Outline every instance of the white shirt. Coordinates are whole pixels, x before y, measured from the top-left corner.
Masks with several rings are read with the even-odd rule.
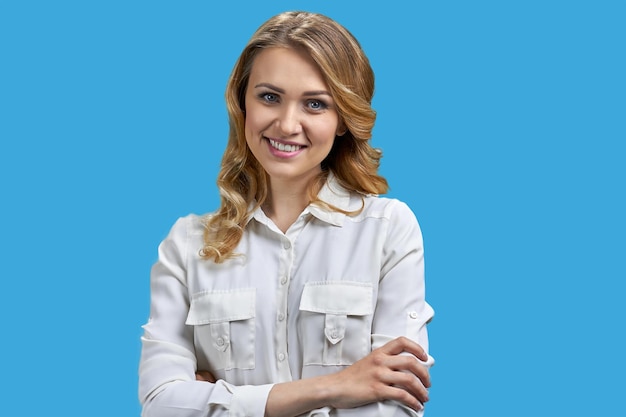
[[[263,417],[268,394],[273,384],[336,372],[365,356],[372,350],[399,336],[408,336],[428,351],[427,325],[434,313],[425,299],[422,235],[416,218],[408,207],[398,200],[350,193],[339,185],[332,174],[318,196],[322,200],[346,211],[363,210],[353,217],[313,204],[306,208],[285,234],[259,209],[253,215],[235,252],[244,255],[220,264],[201,259],[199,252],[203,245],[202,217],[192,215],[179,219],[159,247],[159,257],[151,272],[151,308],[149,321],[144,327],[139,374],[139,394],[144,416],[246,416]],[[384,402],[349,410],[332,410],[332,416],[413,416],[421,414],[393,402]],[[195,381],[195,370],[209,370],[218,380],[216,384]],[[311,416],[328,416],[331,410],[327,407],[307,414]],[[424,366],[430,367],[434,360],[430,357]]]

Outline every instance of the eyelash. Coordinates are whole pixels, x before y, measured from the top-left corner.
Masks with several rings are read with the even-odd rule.
[[[307,101],[307,108],[315,112],[326,110],[329,105],[322,100],[316,99],[311,99]],[[258,94],[258,97],[264,102],[269,104],[273,104],[279,101],[279,97],[277,94],[270,92],[263,92]],[[310,106],[313,104],[320,106],[316,108]],[[272,99],[268,98],[272,96]]]

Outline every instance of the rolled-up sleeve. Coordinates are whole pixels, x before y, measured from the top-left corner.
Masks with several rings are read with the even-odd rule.
[[[383,259],[380,276],[378,294],[372,328],[373,349],[378,348],[388,341],[399,336],[405,336],[417,342],[428,352],[428,338],[426,326],[434,316],[434,311],[425,299],[424,254],[423,240],[421,230],[415,216],[406,204],[393,199],[393,203],[388,206],[388,216],[389,220],[386,237],[383,248]]]
[[[388,227],[383,250],[383,262],[380,275],[379,288],[372,328],[372,349],[378,348],[396,337],[404,336],[418,343],[428,353],[429,349],[427,325],[434,316],[434,309],[425,301],[424,250],[422,233],[415,215],[405,203],[395,200],[388,207]],[[385,401],[371,406],[377,410],[370,415],[389,416],[422,416],[424,411],[417,412],[394,402]],[[434,365],[434,358],[429,355],[426,362],[420,361],[427,369]],[[347,416],[351,413],[341,413],[342,416]]]
[[[185,324],[190,305],[186,282],[187,254],[189,238],[187,230],[190,218],[182,218],[177,221],[168,235],[159,246],[158,260],[152,268],[150,284],[151,293],[149,321],[143,327],[142,348],[139,369],[139,399],[142,406],[142,416],[147,417],[175,416],[180,417],[220,416],[263,417],[267,400],[272,384],[253,386],[235,386],[222,380],[212,383],[194,380],[197,366],[193,341],[193,328]]]

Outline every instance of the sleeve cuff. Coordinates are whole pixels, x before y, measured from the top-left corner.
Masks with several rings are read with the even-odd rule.
[[[265,384],[267,385],[251,386],[247,385],[234,388],[230,406],[230,416],[235,417],[264,417],[265,413],[265,409],[270,390],[271,390],[274,384]]]

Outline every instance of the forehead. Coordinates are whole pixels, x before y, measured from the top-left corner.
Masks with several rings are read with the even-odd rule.
[[[317,65],[313,60],[306,52],[294,49],[273,47],[262,50],[256,57],[252,65],[250,76],[250,82],[249,87],[255,88],[256,83],[263,82],[271,83],[279,87],[284,88],[290,87],[295,88],[300,86],[304,89],[328,89],[321,71]]]

